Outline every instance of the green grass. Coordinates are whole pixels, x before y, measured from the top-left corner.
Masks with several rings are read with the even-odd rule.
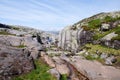
[[[108,31],[104,32],[101,33],[100,31],[96,31],[94,36],[93,37],[94,40],[97,40],[102,38],[106,35],[112,32],[115,32],[116,34],[120,34],[119,30],[120,32],[120,26],[117,27],[112,29]]]
[[[47,72],[50,68],[48,65],[43,62],[41,61],[43,60],[37,60],[36,62],[35,60],[36,68],[36,69],[31,72],[27,74],[22,75],[14,78],[11,80],[56,80],[56,78],[52,76],[52,75]]]
[[[105,23],[110,22],[116,22],[114,21],[120,20],[120,17],[116,17],[114,18],[110,16],[106,16],[103,20],[102,22],[107,22]]]
[[[93,55],[86,55],[88,56],[83,56],[88,60],[96,60],[103,64],[104,64],[104,60],[99,57],[101,56],[96,57],[98,58],[93,57]]]
[[[112,41],[117,40],[119,40],[120,42],[120,35],[117,36],[112,38]]]
[[[61,77],[61,79],[59,80],[67,80],[67,75],[66,74],[62,74]]]
[[[100,53],[104,53],[102,52],[109,54],[116,54],[114,55],[120,54],[120,50],[115,50],[117,49],[110,48],[103,46],[99,45],[87,44],[84,46],[89,47],[91,48],[87,50],[89,51],[87,52],[94,54],[97,52],[95,51],[99,51]]]
[[[0,31],[0,35],[11,35],[16,36],[13,34],[11,34],[5,31]]]
[[[88,27],[92,29],[94,29],[99,28],[101,24],[101,20],[99,19],[93,19],[95,20],[90,20],[92,21],[88,22]]]
[[[18,45],[20,46],[16,46],[14,47],[21,48],[25,48],[27,46],[23,45]]]
[[[88,60],[94,60],[98,58],[96,58],[91,55],[88,55],[84,57]]]

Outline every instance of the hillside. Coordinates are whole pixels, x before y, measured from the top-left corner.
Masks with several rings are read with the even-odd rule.
[[[104,64],[112,64],[112,62],[108,63],[110,62],[107,63],[107,57],[112,56],[112,57],[116,57],[117,61],[115,64],[116,65],[120,65],[119,59],[120,57],[120,11],[116,11],[118,12],[101,13],[95,15],[88,18],[86,18],[70,26],[65,27],[60,33],[59,36],[59,41],[58,46],[63,49],[71,52],[75,55],[81,55],[85,57],[87,58],[85,59],[96,60],[97,60]],[[106,57],[104,59],[100,59],[101,55],[102,56]],[[114,64],[114,61],[113,62]]]
[[[12,25],[0,24],[0,80],[119,80],[120,78],[120,11],[116,11],[118,12],[100,13],[95,15],[88,18],[86,18],[70,26],[65,27],[64,29],[60,31],[59,36],[58,34],[57,36],[58,32],[52,31],[47,31],[47,32],[23,26]]]

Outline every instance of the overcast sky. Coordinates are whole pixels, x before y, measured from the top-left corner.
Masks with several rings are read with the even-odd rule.
[[[15,25],[20,25],[32,27],[38,29],[44,30],[47,31],[60,30],[64,27],[68,25],[71,25],[75,23],[84,18],[89,17],[93,15],[101,12],[118,11],[120,10],[120,0],[0,0],[0,23],[10,24]]]

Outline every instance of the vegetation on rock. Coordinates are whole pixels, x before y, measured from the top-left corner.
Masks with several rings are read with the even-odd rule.
[[[16,77],[15,77],[11,80],[56,80],[56,78],[47,72],[50,68],[48,65],[43,62],[41,61],[43,60],[37,60],[35,61],[36,69],[31,72],[27,74],[23,74],[23,75]]]
[[[13,35],[16,36],[13,34],[11,34],[6,31],[0,31],[0,35]]]

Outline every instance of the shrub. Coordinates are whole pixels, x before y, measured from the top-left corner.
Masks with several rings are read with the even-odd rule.
[[[61,79],[59,80],[68,80],[67,77],[67,75],[66,74],[62,74],[61,77]]]
[[[84,29],[83,30],[87,31],[92,30],[87,26],[84,26],[80,27]]]

